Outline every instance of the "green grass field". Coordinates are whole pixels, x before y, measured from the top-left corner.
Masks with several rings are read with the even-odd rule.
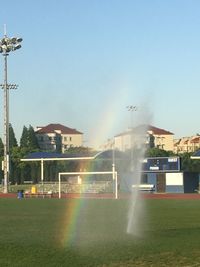
[[[145,212],[141,222],[143,230],[143,236],[139,237],[126,234],[128,200],[86,200],[82,201],[81,208],[77,214],[76,233],[71,242],[63,242],[68,236],[66,227],[70,220],[70,207],[80,206],[80,200],[68,199],[2,199],[0,201],[0,227],[1,231],[0,240],[0,266],[16,266],[23,267],[42,266],[97,267],[114,267],[123,266],[127,267],[134,266],[138,267],[143,266],[168,266],[172,267],[181,266],[200,266],[200,252],[199,248],[200,240],[200,200],[170,200],[148,199],[144,200]]]

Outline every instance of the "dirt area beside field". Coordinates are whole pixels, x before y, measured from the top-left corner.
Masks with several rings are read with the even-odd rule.
[[[200,199],[200,194],[194,193],[188,194],[190,193],[179,193],[181,194],[177,193],[164,193],[160,194],[154,193],[152,194],[145,194],[141,195],[145,198],[160,199]]]
[[[165,193],[160,194],[156,193],[141,193],[140,197],[147,199],[199,199],[200,201],[200,194],[195,193],[191,194],[187,194]],[[97,194],[91,193],[89,194],[62,194],[62,198],[79,198],[98,199],[115,199],[115,198],[114,194]],[[17,198],[17,193],[7,193],[9,194],[0,193],[0,198]],[[131,198],[131,194],[129,194],[119,193],[119,199],[127,199]],[[53,194],[52,198],[58,198],[58,194]]]

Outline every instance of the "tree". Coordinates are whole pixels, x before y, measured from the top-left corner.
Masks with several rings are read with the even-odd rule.
[[[9,178],[10,182],[12,182],[13,183],[15,178],[13,177],[17,176],[17,165],[15,164],[14,155],[14,150],[19,147],[18,146],[17,142],[13,128],[11,124],[9,124],[9,141],[10,157],[10,173]]]
[[[15,138],[15,134],[13,128],[11,124],[9,124],[9,146],[11,150],[13,147],[17,147],[18,146],[16,136]]]
[[[183,153],[179,155],[181,159],[181,167],[182,171],[195,172],[200,172],[200,165],[199,160],[197,160],[191,159],[191,155],[194,153]]]
[[[23,128],[22,135],[20,139],[20,147],[23,148],[27,148],[28,146],[28,129],[25,125]]]
[[[9,178],[11,183],[13,184],[17,183],[18,185],[21,181],[21,174],[20,163],[21,165],[20,159],[23,157],[22,150],[20,147],[13,147],[12,150],[11,157],[10,172],[10,176]]]
[[[173,152],[169,151],[168,151],[154,147],[155,148],[150,148],[146,150],[145,155],[145,157],[168,157],[174,155]]]
[[[155,146],[155,138],[151,133],[149,136],[149,148],[154,148]]]
[[[29,153],[35,151],[39,150],[39,148],[35,133],[33,128],[30,124],[28,129],[25,125],[23,128],[22,135],[20,141],[20,149],[19,154],[20,152],[20,157],[22,158]],[[23,183],[24,180],[31,180],[35,182],[36,182],[38,178],[39,166],[38,164],[29,163],[19,163],[19,161],[17,165],[20,170],[20,177],[17,182],[22,183]]]
[[[4,147],[1,137],[0,139],[0,157],[3,157],[4,155]]]
[[[0,139],[0,163],[3,161],[4,157],[4,147],[1,137]],[[1,167],[0,170],[0,179],[3,179],[3,172]]]
[[[26,148],[30,151],[29,152],[39,149],[39,147],[38,142],[33,128],[30,124],[28,129],[25,125],[23,128],[22,137],[21,135],[20,143],[20,147],[22,148]]]
[[[36,135],[35,136],[35,132],[32,126],[30,125],[29,124],[28,133],[28,144],[31,150],[39,149],[39,147]]]
[[[87,154],[87,156],[92,154],[93,153],[94,155],[94,150],[90,149],[92,148],[86,147],[81,146],[79,147],[72,147],[68,148],[65,152],[67,154],[71,154],[71,155],[75,154],[82,155],[86,156]]]

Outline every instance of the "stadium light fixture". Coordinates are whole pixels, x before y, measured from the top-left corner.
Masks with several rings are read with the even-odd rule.
[[[9,165],[9,160],[10,162],[9,155],[9,89],[17,89],[17,85],[13,84],[8,84],[7,73],[7,57],[9,53],[18,49],[22,47],[21,46],[22,38],[15,37],[9,38],[6,33],[6,28],[4,24],[4,36],[0,41],[0,54],[1,52],[4,58],[4,83],[0,85],[1,87],[4,91],[4,158],[3,162],[4,180],[4,184],[3,182],[4,188],[4,193],[8,193],[9,173],[10,172]]]

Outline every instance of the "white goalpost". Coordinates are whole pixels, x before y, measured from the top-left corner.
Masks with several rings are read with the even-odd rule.
[[[90,172],[62,172],[58,173],[59,189],[58,187],[59,197],[60,200],[61,196],[61,176],[67,175],[71,175],[75,176],[84,175],[101,174],[112,174],[113,181],[115,181],[115,199],[118,199],[118,186],[117,173],[114,169],[113,167],[113,171],[106,171]]]

